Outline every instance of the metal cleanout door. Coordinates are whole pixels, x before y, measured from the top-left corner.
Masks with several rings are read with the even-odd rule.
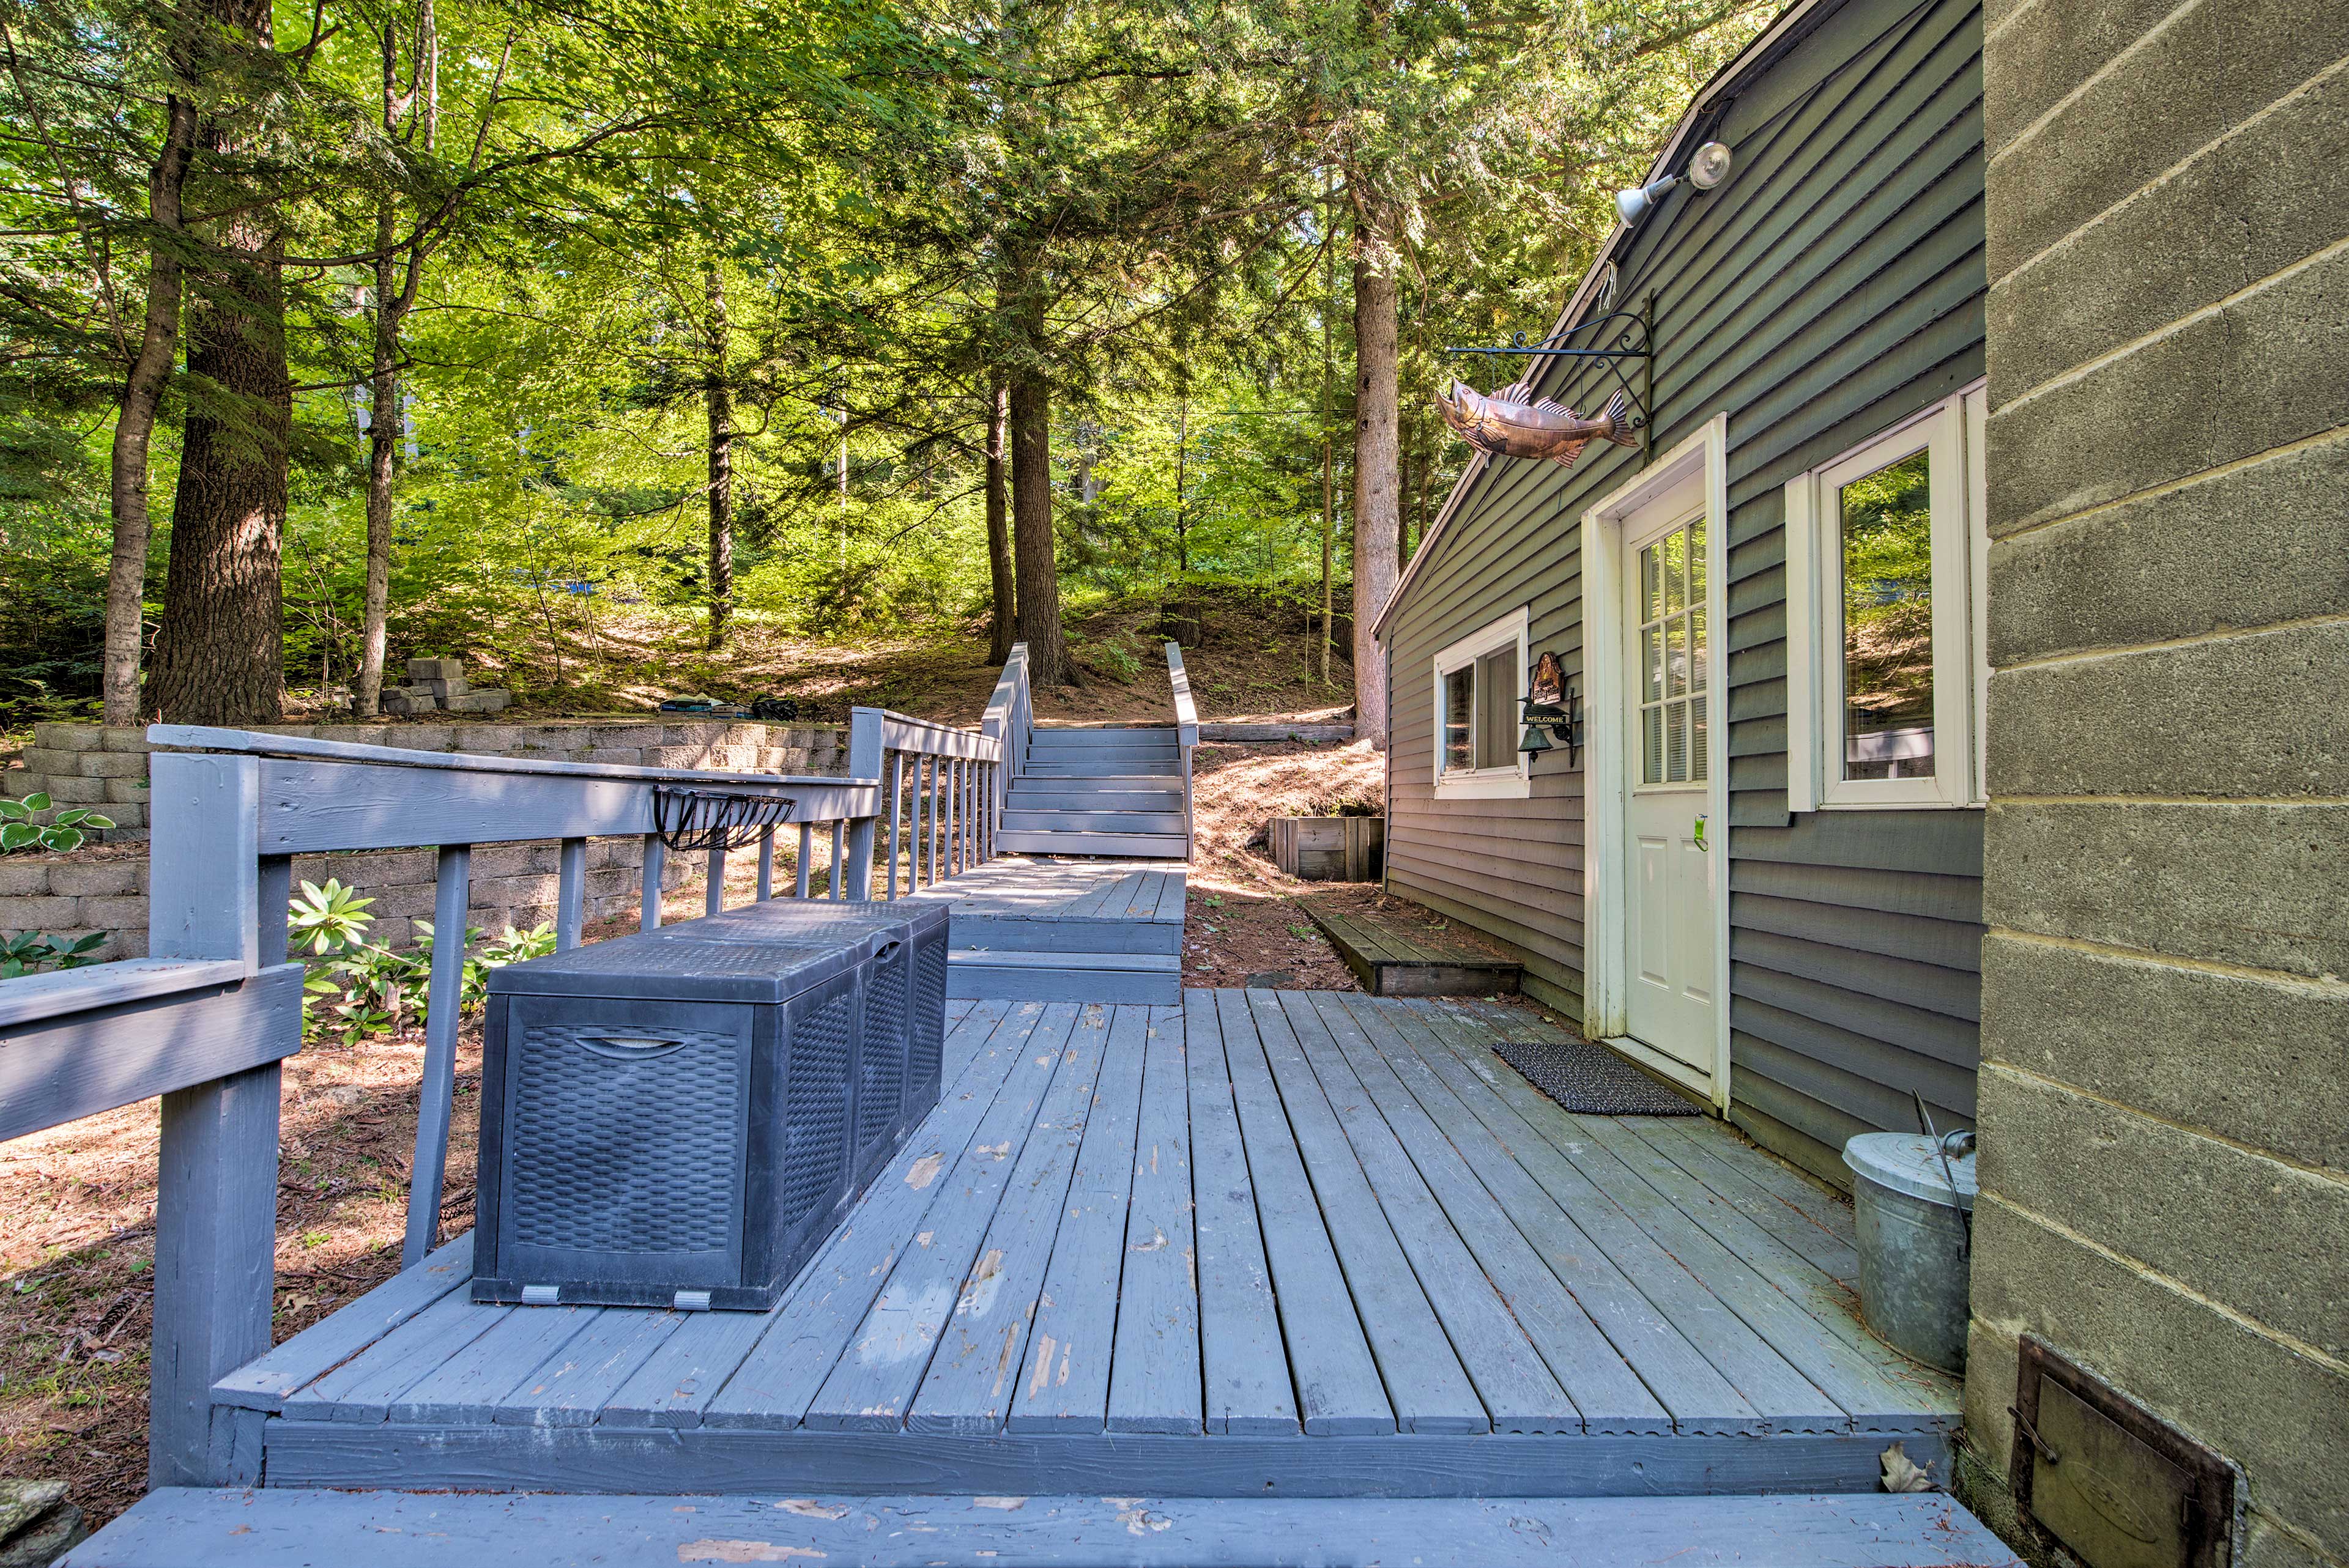
[[[1714,703],[1706,576],[1707,521],[1699,492],[1690,484],[1636,511],[1624,523],[1625,738],[1627,1026],[1631,1037],[1709,1079],[1714,1070],[1716,1049],[1715,956],[1722,836],[1708,820],[1710,727],[1721,719]]]

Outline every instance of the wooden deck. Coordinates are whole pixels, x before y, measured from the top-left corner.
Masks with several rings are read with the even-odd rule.
[[[781,1305],[765,1315],[471,1305],[464,1239],[217,1385],[214,1431],[251,1480],[287,1487],[653,1493],[1079,1493],[1143,1497],[1592,1496],[1868,1491],[1890,1440],[1944,1476],[1958,1387],[1882,1348],[1851,1315],[1854,1235],[1845,1204],[1709,1120],[1575,1118],[1533,1089],[1485,1048],[1497,1023],[1477,1006],[1296,992],[1192,991],[1175,1007],[979,1001],[950,1004],[947,1093]]]
[[[1325,899],[1303,899],[1300,904],[1330,939],[1340,956],[1371,995],[1383,996],[1491,995],[1516,994],[1522,967],[1476,946],[1398,921],[1379,919],[1357,908],[1346,908]]]
[[[950,904],[948,995],[961,1000],[1068,1001],[1174,1005],[1179,997],[1181,946],[1187,875],[1181,862],[1005,856],[936,884],[914,896]]]

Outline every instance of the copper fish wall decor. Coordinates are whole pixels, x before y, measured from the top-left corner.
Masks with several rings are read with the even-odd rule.
[[[1491,455],[1548,459],[1570,469],[1591,439],[1604,439],[1627,448],[1639,448],[1642,438],[1626,426],[1627,394],[1619,390],[1598,417],[1588,418],[1547,397],[1526,403],[1527,390],[1521,382],[1498,390],[1489,398],[1454,379],[1450,398],[1438,393],[1434,399],[1447,425],[1475,448]]]

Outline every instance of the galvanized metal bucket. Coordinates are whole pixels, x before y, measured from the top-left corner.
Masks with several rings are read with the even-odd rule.
[[[1864,1316],[1871,1327],[1903,1355],[1953,1374],[1964,1371],[1969,1306],[1970,1250],[1969,1221],[1977,1191],[1970,1134],[1951,1134],[1951,1145],[1964,1138],[1965,1152],[1951,1152],[1940,1140],[1920,1135],[1878,1133],[1855,1137],[1845,1146],[1844,1160],[1856,1176],[1854,1191]]]

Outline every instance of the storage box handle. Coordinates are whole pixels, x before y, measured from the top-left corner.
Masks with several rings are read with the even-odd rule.
[[[873,956],[875,963],[893,959],[904,945],[903,940],[892,938],[884,943],[875,949]]]
[[[580,1034],[575,1040],[582,1048],[607,1059],[621,1061],[638,1061],[655,1059],[684,1048],[688,1041],[681,1036],[628,1035],[600,1035]]]

